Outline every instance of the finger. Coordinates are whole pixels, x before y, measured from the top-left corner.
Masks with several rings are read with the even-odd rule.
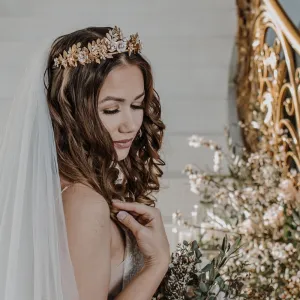
[[[129,215],[131,215],[136,219],[142,215],[137,214],[139,213],[131,212],[127,212],[131,214]]]
[[[134,212],[130,212],[130,214],[136,218],[140,216],[139,214]]]
[[[136,217],[141,216],[137,213],[132,211],[129,213],[136,218]],[[115,199],[111,201],[113,202],[111,203],[118,202],[123,202],[121,200]]]
[[[137,221],[136,222],[135,218],[128,213],[124,211],[120,211],[117,215],[118,220],[123,224],[130,229],[135,236],[137,236],[137,233],[142,229],[142,225]]]
[[[151,218],[153,219],[145,217],[145,215],[138,215],[140,216],[134,218],[141,224],[145,226],[151,225],[149,224],[151,223],[153,227],[154,224],[152,223],[151,222],[155,219]]]
[[[123,202],[115,201],[113,200],[112,202],[114,206],[120,209],[132,212],[134,212],[140,215],[143,215],[148,218],[153,218],[155,213],[155,209],[152,207],[140,203],[134,202]]]
[[[157,208],[148,206],[141,203],[133,202],[123,202],[119,200],[113,200],[112,202],[115,207],[120,209],[121,210],[129,211],[131,215],[132,214],[138,214],[135,218],[139,223],[146,226],[147,225],[152,224],[152,226],[155,226],[156,222],[159,218],[160,214],[160,212]]]

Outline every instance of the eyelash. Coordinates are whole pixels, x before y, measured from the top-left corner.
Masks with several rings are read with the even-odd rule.
[[[119,112],[119,110],[117,109],[115,110],[103,110],[103,113],[106,114],[115,114]],[[136,106],[132,105],[132,107],[131,105],[132,109],[136,110],[140,109],[144,109],[144,108],[143,104],[142,106]]]

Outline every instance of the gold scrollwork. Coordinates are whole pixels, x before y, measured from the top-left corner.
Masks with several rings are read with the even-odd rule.
[[[253,118],[251,107],[258,104],[264,113],[264,122],[269,126],[273,126],[280,132],[284,132],[288,138],[281,139],[278,134],[277,139],[278,151],[286,151],[286,163],[289,168],[294,168],[300,171],[300,149],[299,145],[300,137],[300,66],[295,66],[295,53],[300,54],[300,34],[288,19],[281,7],[275,0],[237,0],[238,20],[237,44],[238,50],[238,69],[236,78],[237,90],[237,102],[239,117],[244,123],[250,123]],[[246,147],[253,151],[258,147],[257,135],[247,133],[243,136]]]

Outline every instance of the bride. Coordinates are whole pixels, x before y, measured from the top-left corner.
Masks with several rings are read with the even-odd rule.
[[[142,45],[137,33],[125,38],[118,27],[91,27],[58,37],[54,42],[47,42],[36,53],[15,96],[0,151],[0,300],[52,300],[151,299],[168,269],[170,250],[160,212],[155,206],[155,199],[151,193],[159,190],[159,178],[162,174],[160,167],[164,162],[160,159],[159,152],[165,127],[160,117],[161,113],[159,98],[154,90],[151,66],[141,54]]]

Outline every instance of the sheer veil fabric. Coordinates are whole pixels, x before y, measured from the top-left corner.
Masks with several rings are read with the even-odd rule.
[[[52,125],[48,109],[43,81],[47,60],[51,45],[51,41],[45,39],[36,49],[21,80],[21,84],[16,90],[3,139],[0,147],[0,300],[80,300],[75,280],[74,272],[69,253],[66,229],[62,203],[60,180],[59,176],[55,143]]]

